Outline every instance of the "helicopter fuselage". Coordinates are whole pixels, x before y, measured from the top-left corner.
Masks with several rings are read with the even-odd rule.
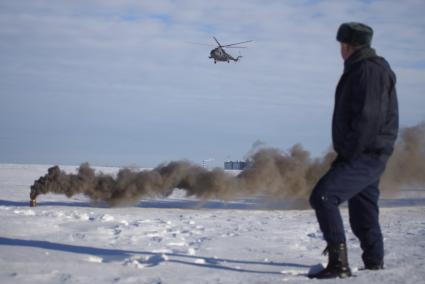
[[[214,59],[214,63],[216,63],[218,61],[228,62],[231,60],[237,62],[239,58],[240,57],[236,58],[232,57],[230,54],[226,53],[224,49],[220,47],[218,47],[211,50],[209,58]]]

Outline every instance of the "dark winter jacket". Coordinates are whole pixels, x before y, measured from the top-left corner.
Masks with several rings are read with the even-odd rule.
[[[396,82],[396,76],[385,59],[376,55],[374,49],[366,47],[355,52],[345,62],[345,68],[336,89],[332,129],[333,144],[335,150],[341,158],[350,160],[363,153],[368,153],[388,156],[392,153],[398,130],[398,106],[395,86]]]

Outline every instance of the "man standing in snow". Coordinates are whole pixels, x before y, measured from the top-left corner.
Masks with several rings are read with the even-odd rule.
[[[383,239],[379,223],[379,210],[378,205],[379,191],[378,187],[380,178],[384,170],[388,159],[392,152],[398,131],[398,108],[395,85],[396,77],[385,59],[376,55],[375,50],[370,47],[373,29],[363,23],[342,23],[337,32],[337,39],[341,46],[341,54],[344,61],[344,70],[336,89],[332,129],[333,146],[338,155],[330,169],[319,181],[313,190],[310,199],[310,204],[314,208],[319,225],[327,244],[325,251],[328,255],[328,264],[325,269],[317,273],[309,275],[310,278],[343,278],[351,276],[347,255],[347,249],[343,223],[338,207],[343,201],[348,201],[349,217],[351,227],[353,232],[359,239],[363,251],[362,258],[366,269],[375,270],[383,269],[383,260],[384,256]]]

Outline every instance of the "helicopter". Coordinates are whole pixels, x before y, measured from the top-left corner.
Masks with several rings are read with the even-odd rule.
[[[232,44],[222,45],[219,42],[214,36],[213,39],[217,42],[218,46],[210,51],[210,55],[209,58],[214,60],[214,63],[217,63],[217,61],[228,62],[229,64],[230,60],[237,62],[242,56],[240,55],[235,58],[229,54],[224,50],[224,47],[229,48],[244,48],[246,47],[238,46],[234,46],[245,43],[252,42],[252,40],[235,43]]]

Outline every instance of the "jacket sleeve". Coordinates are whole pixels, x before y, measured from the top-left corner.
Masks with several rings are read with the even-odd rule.
[[[343,150],[342,154],[344,158],[349,159],[354,158],[366,150],[367,146],[373,143],[378,135],[380,122],[381,100],[385,83],[383,82],[382,73],[376,68],[372,68],[365,64],[359,69],[357,74],[352,78],[350,94],[349,121],[348,130],[345,134],[343,145]]]

